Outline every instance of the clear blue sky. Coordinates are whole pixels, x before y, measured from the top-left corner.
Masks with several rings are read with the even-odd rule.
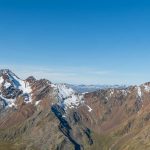
[[[150,0],[65,0],[39,0],[0,0],[0,68],[10,68],[23,78],[31,74],[32,74],[39,78],[47,78],[55,82],[65,82],[81,84],[130,84],[138,84],[143,82],[150,81],[150,9]]]

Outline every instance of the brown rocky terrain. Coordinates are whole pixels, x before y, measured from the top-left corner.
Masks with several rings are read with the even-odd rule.
[[[78,150],[82,149],[89,150],[142,150],[150,150],[150,83],[146,83],[140,86],[133,86],[121,88],[111,88],[103,89],[88,93],[80,94],[63,84],[56,85],[45,79],[37,80],[32,76],[24,80],[19,79],[16,75],[9,70],[1,70],[0,73],[0,150],[69,150],[74,149]]]

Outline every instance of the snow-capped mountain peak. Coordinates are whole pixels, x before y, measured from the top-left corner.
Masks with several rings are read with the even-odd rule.
[[[56,87],[58,92],[58,96],[59,104],[60,105],[66,110],[69,108],[74,108],[78,106],[82,103],[83,103],[83,95],[81,94],[76,93],[74,90],[65,84],[57,84]]]
[[[32,101],[31,98],[31,94],[32,90],[28,82],[24,80],[22,80],[14,74],[14,73],[7,69],[2,69],[4,70],[0,70],[0,101],[4,103],[4,106],[6,106],[10,107],[15,106],[15,103],[18,96],[22,96],[24,98],[24,102],[28,103]]]

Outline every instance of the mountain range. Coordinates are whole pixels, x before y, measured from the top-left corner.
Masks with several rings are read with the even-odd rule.
[[[79,85],[69,84],[65,84],[70,87],[74,90],[79,93],[87,93],[96,91],[102,89],[107,89],[112,88],[117,89],[118,88],[123,89],[128,86],[124,85]]]
[[[103,85],[105,86],[93,85],[88,86],[82,85],[56,84],[49,81],[50,80],[42,79],[38,80],[31,76],[24,80],[20,79],[17,75],[8,69],[0,70],[0,150],[150,150],[150,81],[139,86],[136,85],[132,86],[111,86]]]

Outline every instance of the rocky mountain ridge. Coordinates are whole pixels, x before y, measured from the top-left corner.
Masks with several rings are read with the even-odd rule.
[[[37,80],[32,76],[24,80],[22,80],[9,70],[0,70],[0,144],[0,148],[10,150],[19,149],[32,150],[51,150],[55,149],[66,150],[74,149],[78,150],[82,149],[93,150],[116,150],[149,149],[149,145],[150,117],[150,83],[146,83],[139,86],[133,86],[118,88],[113,88],[115,87],[100,89],[95,91],[84,93],[78,93],[66,84],[54,84],[45,79]]]

